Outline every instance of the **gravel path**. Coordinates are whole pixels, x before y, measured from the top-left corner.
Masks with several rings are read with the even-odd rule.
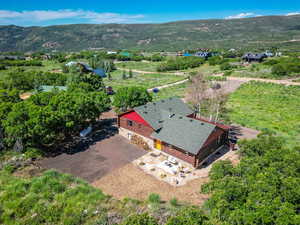
[[[149,71],[145,71],[133,69],[131,69],[132,73],[133,72],[145,74],[163,74],[174,75],[178,75],[183,76],[187,74],[183,72],[163,72]],[[130,71],[131,70],[130,69],[120,68],[116,68],[119,70],[124,70],[128,72]]]
[[[300,82],[293,82],[289,80],[275,80],[271,79],[255,78],[239,77],[227,77],[227,80],[236,81],[246,82],[251,81],[257,81],[271,83],[279,84],[288,85],[300,86]]]
[[[172,86],[181,84],[186,82],[190,79],[186,79],[172,83],[160,86],[154,87],[155,88],[150,88],[149,87],[148,92],[150,92],[154,89],[160,89],[167,88]]]

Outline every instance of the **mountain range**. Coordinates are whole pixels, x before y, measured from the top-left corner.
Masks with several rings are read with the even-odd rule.
[[[293,16],[269,16],[239,19],[223,20],[218,19],[181,21],[157,24],[82,24],[60,25],[41,27],[23,27],[12,25],[4,26],[0,26],[0,51],[4,52],[11,51],[50,51],[54,50],[63,51],[77,51],[87,49],[112,49],[110,50],[125,49],[155,51],[175,51],[184,49],[207,48],[222,48],[265,49],[273,47],[285,50],[289,50],[300,51],[300,15]]]

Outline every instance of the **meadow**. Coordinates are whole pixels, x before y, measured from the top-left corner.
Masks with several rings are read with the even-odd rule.
[[[176,85],[166,88],[162,89],[157,93],[153,93],[153,101],[155,101],[171,97],[175,97],[184,98],[186,89],[188,84],[187,82],[184,83]]]
[[[284,136],[288,141],[288,142],[293,144],[300,143],[300,100],[300,87],[296,86],[286,86],[277,84],[254,82],[250,82],[241,86],[237,91],[230,95],[226,106],[229,118],[232,122],[248,127],[264,131],[267,129],[271,132]]]
[[[137,73],[133,72],[133,74],[132,78],[129,78],[129,75],[127,71],[126,74],[126,79],[123,79],[123,72],[120,70],[118,70],[111,73],[112,80],[107,79],[109,78],[104,78],[104,82],[106,86],[111,86],[115,89],[126,86],[140,86],[146,88],[151,88],[159,86],[176,82],[182,80],[187,79],[185,78],[187,77],[183,76],[168,74],[145,74]]]

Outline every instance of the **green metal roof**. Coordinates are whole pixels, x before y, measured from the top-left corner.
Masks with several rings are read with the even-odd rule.
[[[216,126],[212,124],[204,122],[181,115],[177,114],[174,114],[164,119],[163,125],[161,129],[157,131],[152,133],[152,137],[177,147],[186,151],[194,155],[198,154],[199,151],[210,135],[214,130]]]
[[[154,130],[157,130],[163,127],[164,120],[168,118],[170,115],[175,114],[179,114],[185,116],[192,114],[193,112],[180,98],[172,97],[170,98],[164,99],[156,102],[152,102],[148,103],[147,104],[142,106],[136,107],[134,109],[141,117],[149,123]]]

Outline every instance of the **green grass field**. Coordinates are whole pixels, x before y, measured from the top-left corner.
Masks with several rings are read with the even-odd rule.
[[[167,98],[177,96],[175,97],[183,98],[185,94],[186,88],[188,84],[186,83],[181,83],[183,84],[174,85],[174,86],[162,89],[157,93],[153,93],[153,101],[157,101],[158,100]]]
[[[165,74],[158,74],[160,73],[154,74],[145,74],[133,73],[133,78],[122,79],[122,72],[121,70],[117,70],[112,73],[111,72],[112,80],[108,80],[108,78],[104,78],[105,85],[110,86],[111,86],[115,89],[126,86],[141,86],[147,88],[151,88],[171,83],[182,80],[186,78],[185,76],[180,76]],[[127,74],[128,77],[128,71],[126,74]]]
[[[61,65],[63,65],[63,63],[59,63],[49,60],[43,60],[42,62],[43,66],[25,66],[13,67],[9,67],[5,70],[1,70],[0,72],[0,76],[6,74],[15,70],[16,69],[24,69],[26,71],[36,71],[49,72],[55,70],[59,70],[61,69]]]
[[[251,82],[241,86],[237,91],[231,94],[226,105],[228,112],[229,119],[233,122],[240,124],[244,126],[260,130],[268,129],[275,132],[280,135],[284,136],[291,143],[296,143],[300,144],[300,100],[300,87],[296,86],[287,86],[275,84],[255,82]]]
[[[119,68],[132,69],[144,71],[156,72],[156,67],[162,62],[136,62],[131,61],[127,62],[118,63],[115,65]]]

